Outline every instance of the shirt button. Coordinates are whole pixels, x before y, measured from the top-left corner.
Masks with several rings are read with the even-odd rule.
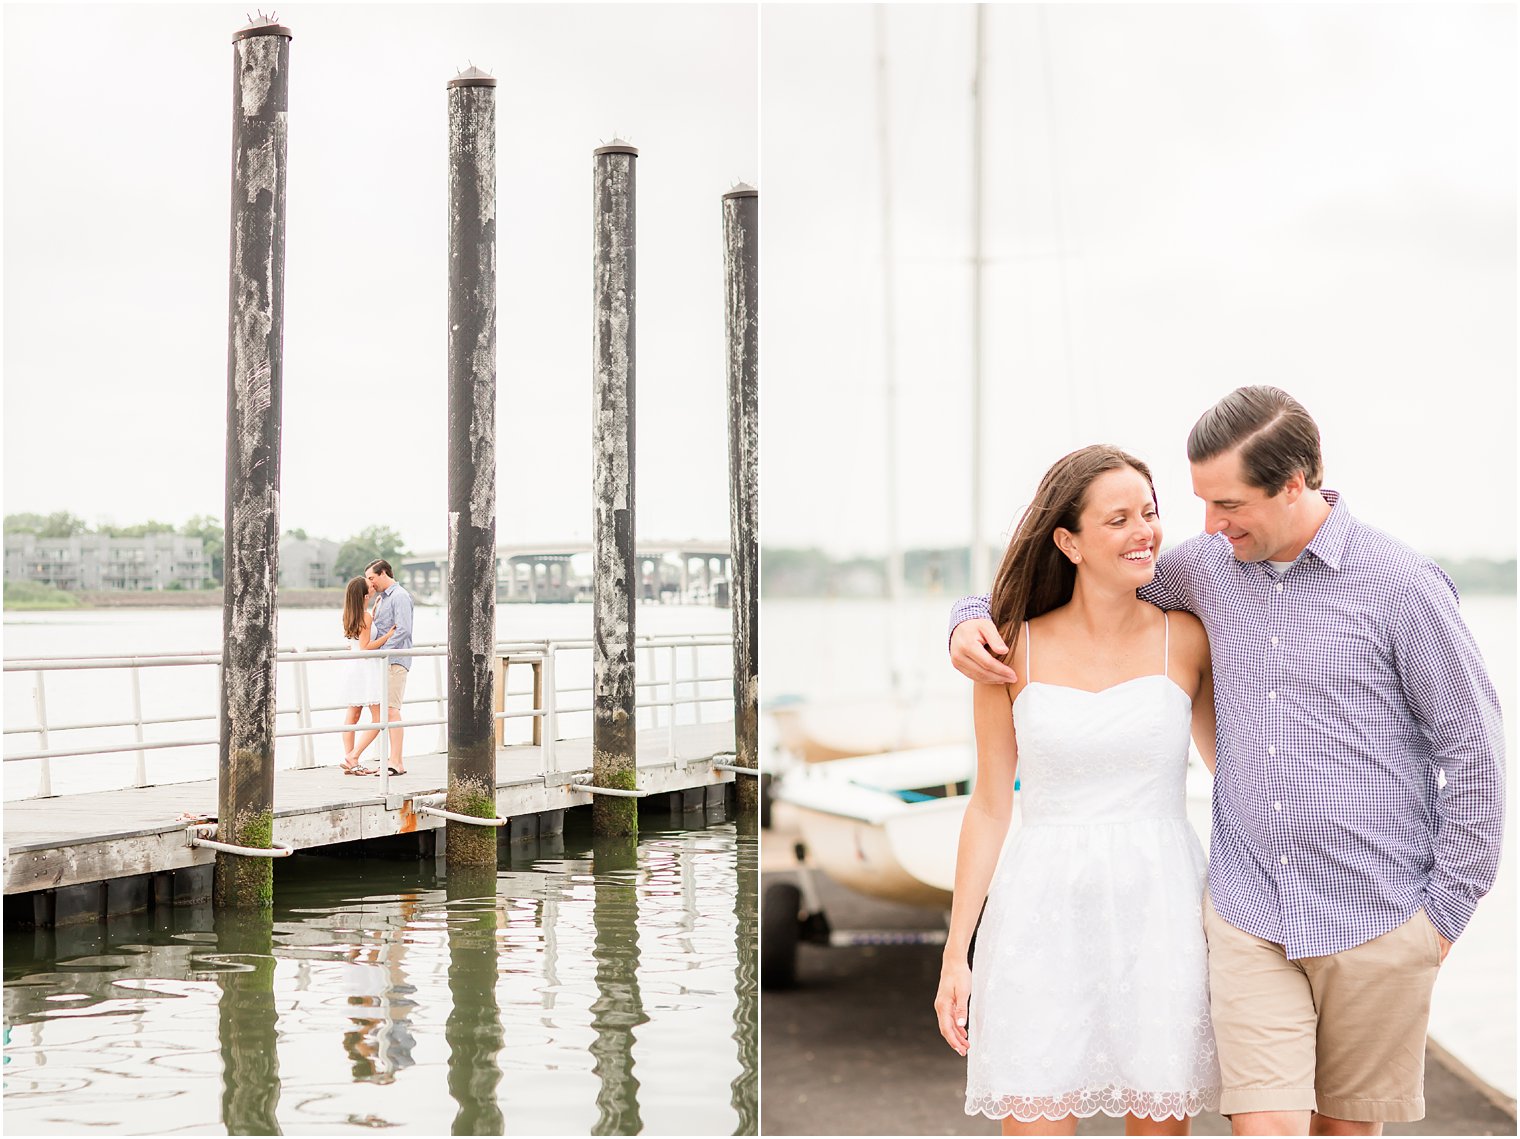
[[[1276,751],[1275,745],[1269,745],[1269,755],[1275,757]]]
[[[1277,592],[1283,592],[1283,582],[1277,582],[1275,586]]]
[[[1275,690],[1270,690],[1268,694],[1270,700],[1275,700],[1277,695]]]
[[[1279,643],[1279,639],[1276,635],[1271,638],[1271,644],[1276,647]]]
[[[1282,805],[1280,801],[1276,801],[1273,805],[1275,811],[1280,812],[1282,811]]]
[[[1287,856],[1283,855],[1280,860],[1282,865],[1287,865],[1289,860]]]

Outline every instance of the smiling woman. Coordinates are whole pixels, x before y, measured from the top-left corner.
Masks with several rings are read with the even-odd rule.
[[[1009,687],[980,685],[974,697],[978,769],[961,833],[954,898],[936,1007],[942,1035],[968,1062],[965,1111],[1004,1120],[1004,1133],[1063,1131],[1090,1114],[1118,1115],[1147,1133],[1186,1134],[1190,1117],[1218,1105],[1219,1075],[1210,1020],[1201,914],[1203,852],[1184,810],[1189,733],[1212,760],[1214,725],[1208,640],[1191,614],[1165,614],[1135,595],[1155,574],[1153,551],[1160,538],[1154,491],[1146,465],[1115,447],[1092,446],[1065,456],[1047,472],[1006,553],[994,587],[991,614],[1021,673]],[[1015,773],[1023,782],[1019,829],[1009,838]],[[976,969],[970,969],[970,941],[979,920]]]

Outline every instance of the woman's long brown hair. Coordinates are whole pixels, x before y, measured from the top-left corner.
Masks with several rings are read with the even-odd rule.
[[[1156,499],[1152,475],[1146,463],[1111,445],[1092,445],[1062,457],[1044,474],[1034,499],[1024,513],[999,565],[990,598],[990,615],[1011,652],[1022,623],[1067,604],[1073,593],[1076,568],[1052,539],[1057,527],[1077,532],[1089,485],[1101,474],[1129,466],[1145,477],[1151,489],[1153,503]]]
[[[354,640],[358,640],[362,626],[362,621],[368,589],[367,580],[362,576],[357,576],[350,580],[346,588],[343,615],[343,629],[345,637]]]

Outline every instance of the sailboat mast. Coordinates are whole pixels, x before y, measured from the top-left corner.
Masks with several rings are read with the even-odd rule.
[[[982,356],[984,311],[983,284],[985,262],[983,244],[984,223],[983,96],[985,54],[984,37],[986,5],[978,3],[975,8],[975,60],[972,90],[972,178],[971,387],[971,546],[969,566],[971,591],[990,590],[992,585],[987,543],[984,533],[983,463],[984,417]]]
[[[898,525],[899,501],[898,474],[898,405],[895,346],[896,310],[895,283],[895,253],[893,241],[892,178],[888,122],[889,117],[885,5],[877,4],[874,9],[877,56],[877,115],[881,194],[883,357],[886,415],[886,460],[885,483],[887,511],[886,523],[888,548],[887,583],[888,599],[894,609],[901,603],[903,588],[903,562]],[[894,660],[893,669],[895,687],[896,665]]]

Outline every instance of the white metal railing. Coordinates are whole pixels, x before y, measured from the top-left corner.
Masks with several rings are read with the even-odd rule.
[[[220,733],[180,739],[147,740],[144,727],[219,721],[220,712],[144,717],[141,678],[142,669],[216,667],[220,682],[220,652],[179,652],[110,656],[38,657],[5,660],[4,673],[33,673],[35,724],[3,727],[4,737],[35,735],[38,749],[4,754],[3,763],[40,762],[38,796],[52,795],[52,760],[135,752],[134,786],[147,786],[147,752],[218,745]],[[317,767],[311,741],[320,736],[377,731],[382,792],[388,790],[390,723],[405,729],[439,726],[438,751],[446,751],[447,694],[442,667],[447,645],[425,644],[397,650],[297,649],[277,650],[276,663],[294,666],[295,707],[276,707],[275,717],[295,717],[295,727],[277,728],[274,738],[299,740],[298,768]],[[732,646],[729,634],[642,636],[636,639],[636,677],[635,707],[649,713],[652,727],[659,727],[662,716],[669,731],[668,756],[678,764],[675,727],[679,708],[688,707],[699,724],[703,703],[732,703],[732,656],[725,655],[729,670],[704,676],[700,671],[701,648]],[[402,705],[435,704],[436,714],[429,718],[390,721],[389,684],[382,685],[380,720],[313,727],[315,714],[348,710],[349,704],[313,704],[307,675],[310,664],[374,658],[379,655],[387,678],[392,657],[432,658],[435,694],[403,698]],[[592,685],[558,686],[558,659],[565,653],[591,652],[594,642],[588,639],[500,641],[495,646],[496,658],[516,663],[536,663],[541,671],[542,704],[535,703],[533,690],[503,690],[502,708],[494,713],[496,721],[527,719],[538,720],[543,774],[559,772],[556,751],[561,717],[593,712]],[[58,723],[49,721],[45,683],[48,674],[107,669],[129,672],[133,715],[127,719]],[[51,746],[56,733],[125,729],[133,731],[130,742]],[[530,697],[528,709],[509,710],[511,697]],[[688,649],[689,676],[680,674],[680,649]],[[722,694],[706,694],[708,686],[727,681]],[[585,697],[585,703],[565,703],[566,696]]]

